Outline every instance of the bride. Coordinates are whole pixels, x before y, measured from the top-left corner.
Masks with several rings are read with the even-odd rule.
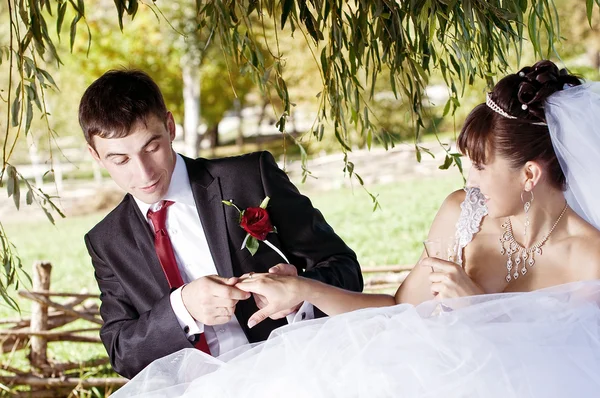
[[[600,98],[595,84],[585,84],[547,60],[500,79],[485,101],[469,114],[458,139],[458,148],[473,161],[467,189],[452,193],[443,203],[431,226],[428,239],[432,240],[455,236],[452,259],[429,257],[424,254],[395,295],[353,293],[301,277],[267,274],[246,275],[237,286],[256,295],[264,305],[249,321],[249,327],[305,300],[331,315],[343,315],[291,325],[275,331],[267,341],[215,359],[190,348],[155,361],[118,392],[116,396],[174,397],[178,396],[233,397],[276,396],[309,397],[537,397],[596,396],[600,388],[600,258],[600,186],[593,163],[600,158]]]

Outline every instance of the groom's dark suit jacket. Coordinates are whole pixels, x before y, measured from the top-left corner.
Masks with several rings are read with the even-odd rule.
[[[184,158],[200,219],[219,275],[226,277],[237,276],[250,272],[265,272],[272,266],[283,261],[272,249],[261,243],[258,252],[253,256],[245,249],[240,249],[246,233],[239,225],[239,216],[236,209],[222,205],[221,199],[233,200],[239,208],[257,207],[266,196],[271,197],[267,211],[278,232],[269,234],[268,239],[285,253],[288,258],[299,270],[300,275],[350,290],[361,291],[363,286],[362,276],[354,252],[346,246],[306,197],[301,195],[282,170],[278,168],[271,154],[266,151],[237,157],[209,160]],[[129,379],[134,376],[153,360],[192,345],[181,328],[170,305],[170,289],[155,252],[152,231],[131,195],[127,194],[121,203],[84,237],[95,270],[95,274],[101,293],[101,315],[104,321],[100,334],[115,370]],[[257,309],[253,299],[238,302],[235,314],[249,341],[254,342],[266,339],[272,330],[287,323],[285,319],[277,320],[268,319],[249,330],[247,326],[248,319]]]

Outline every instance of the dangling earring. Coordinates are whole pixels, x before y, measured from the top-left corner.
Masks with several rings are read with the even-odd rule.
[[[529,191],[523,190],[521,193],[521,200],[523,204],[524,208],[525,215],[524,232],[524,239],[526,239],[528,228],[530,226],[530,222],[529,215],[528,213],[531,207],[531,205],[534,199],[534,196],[533,191]],[[524,193],[528,191],[531,195],[530,199],[527,201],[524,200]]]

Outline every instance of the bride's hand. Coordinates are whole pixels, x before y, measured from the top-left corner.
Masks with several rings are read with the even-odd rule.
[[[259,296],[267,304],[249,318],[248,325],[250,328],[268,318],[277,319],[286,316],[290,309],[294,309],[305,300],[302,291],[302,278],[293,276],[270,273],[268,274],[254,274],[250,277],[244,278],[235,286],[239,289]]]
[[[484,294],[483,289],[470,278],[462,267],[454,262],[446,261],[437,258],[429,257],[421,259],[420,266],[427,267],[431,269],[429,280],[431,284],[430,288],[433,295],[438,299],[442,299],[475,295]]]
[[[267,271],[271,274],[294,276],[298,276],[298,272],[295,266],[285,263],[280,263],[272,267]],[[301,304],[288,308],[276,313],[269,316],[272,319],[280,319],[285,317],[295,312],[300,308]],[[263,296],[257,293],[252,293],[252,295],[258,308],[262,309],[268,305],[268,300]],[[251,277],[259,274],[253,273],[243,274],[239,281],[242,281]]]

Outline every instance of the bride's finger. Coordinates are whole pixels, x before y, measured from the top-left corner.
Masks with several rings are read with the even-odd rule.
[[[444,272],[434,271],[435,272],[431,272],[428,276],[429,281],[432,283],[442,283],[447,282],[449,281],[448,274]]]
[[[243,283],[247,283],[259,280],[266,278],[269,275],[265,273],[254,273],[252,272],[247,274],[241,275],[243,276],[239,278],[238,286]]]
[[[255,326],[257,324],[263,321],[272,315],[278,312],[278,309],[274,308],[272,308],[274,307],[270,305],[256,312],[249,318],[248,323],[248,327],[251,328]]]
[[[431,257],[428,257],[421,260],[420,265],[424,267],[431,267],[434,272],[450,272],[454,271],[457,266],[455,263]]]
[[[264,289],[265,285],[264,281],[260,281],[257,277],[252,279],[247,279],[237,284],[236,287],[241,290],[246,292],[263,294],[262,293]]]
[[[255,293],[253,293],[253,296],[256,304],[259,309],[261,309],[267,306],[268,304],[268,300],[263,296],[259,294]]]
[[[442,292],[444,288],[444,284],[440,282],[435,282],[431,284],[430,289],[430,290],[432,294],[437,296],[441,292]]]
[[[250,280],[259,276],[260,274],[254,272],[250,272],[244,274],[238,278],[238,283],[240,283],[246,280]]]

